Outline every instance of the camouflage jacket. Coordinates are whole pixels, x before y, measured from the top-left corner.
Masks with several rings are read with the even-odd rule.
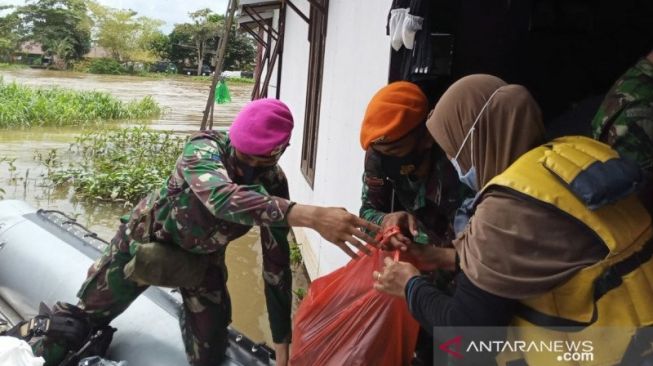
[[[226,246],[229,242],[247,233],[254,224],[260,226],[263,261],[263,273],[266,300],[274,342],[283,342],[290,339],[291,286],[292,282],[289,259],[288,227],[286,214],[291,206],[286,178],[279,165],[258,171],[251,183],[245,184],[236,172],[239,164],[227,134],[215,131],[205,131],[194,134],[184,148],[171,174],[161,188],[140,201],[129,216],[122,219],[127,225],[129,238],[136,242],[154,241],[175,244],[193,253],[204,254],[216,254],[215,258],[224,258]],[[225,263],[216,263],[223,267]]]
[[[161,189],[151,194],[140,202],[133,211],[129,220],[132,231],[129,235],[132,239],[142,242],[154,240],[162,242],[172,242],[193,253],[209,253],[216,252],[233,240],[245,234],[253,225],[276,226],[287,227],[286,214],[290,205],[287,182],[284,173],[278,165],[272,168],[255,178],[254,184],[244,185],[235,173],[238,164],[234,151],[226,134],[214,131],[205,131],[191,136],[176,164],[174,170]]]
[[[464,198],[473,196],[472,192],[459,182],[457,175],[453,167],[439,148],[435,147],[431,150],[430,162],[432,168],[427,178],[416,181],[412,176],[402,176],[401,180],[393,181],[388,178],[382,169],[381,156],[372,149],[368,149],[365,158],[365,170],[363,176],[362,203],[359,214],[362,218],[375,223],[380,224],[387,213],[395,211],[407,211],[416,216],[419,221],[420,230],[425,232],[429,238],[429,242],[447,241],[453,239],[453,232],[451,226],[456,210],[460,205]]]
[[[607,94],[592,122],[592,128],[594,137],[610,145],[623,156],[637,163],[644,172],[647,186],[643,187],[643,191],[648,191],[648,197],[643,197],[646,204],[650,205],[653,200],[653,187],[651,187],[651,181],[653,177],[653,64],[646,59],[642,59],[624,73]]]

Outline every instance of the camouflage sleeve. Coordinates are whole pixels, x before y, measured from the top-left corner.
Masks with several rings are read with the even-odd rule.
[[[653,102],[649,104],[640,106],[642,109],[646,108],[651,114],[651,118],[629,118],[626,116],[616,120],[614,131],[609,138],[611,146],[619,152],[621,156],[625,157],[637,163],[644,172],[649,174],[653,173]],[[626,129],[627,132],[621,131]]]
[[[625,73],[613,86],[606,96],[592,122],[594,137],[610,145],[622,155],[634,161],[649,175],[653,170],[653,64],[645,59],[642,59]]]
[[[216,148],[209,139],[198,139],[188,142],[183,151],[179,168],[184,178],[194,193],[204,205],[215,217],[244,225],[287,226],[286,214],[291,204],[289,200],[269,195],[262,185],[239,185],[231,181]]]
[[[653,213],[653,102],[637,106],[638,109],[647,109],[649,117],[635,118],[631,118],[626,114],[616,120],[615,126],[616,128],[611,131],[609,139],[612,146],[621,156],[631,160],[638,164],[642,171],[643,175],[643,183],[639,190],[639,196],[644,205]]]
[[[362,194],[361,198],[362,204],[359,213],[360,217],[366,220],[377,224],[381,223],[386,213],[381,210],[374,205],[374,202],[379,202],[379,190],[374,187],[373,186],[371,191],[368,183],[370,179],[376,179],[372,177],[369,179],[365,173],[363,175],[363,181]]]
[[[625,73],[613,86],[606,96],[592,122],[594,137],[612,146],[620,155],[637,163],[643,171],[645,179],[644,184],[640,192],[640,197],[648,208],[653,210],[653,64],[646,59],[642,59]]]
[[[383,175],[375,167],[374,161],[370,161],[370,153],[367,153],[365,159],[365,171],[363,175],[362,190],[361,200],[362,204],[359,213],[360,217],[373,223],[380,224],[385,216],[390,210],[392,195],[392,189],[388,183],[382,178]]]
[[[274,343],[289,343],[291,338],[292,273],[290,266],[290,251],[288,238],[290,227],[261,227],[261,239],[263,263],[264,290],[269,322]],[[280,167],[274,175],[276,181],[268,184],[270,193],[278,197],[289,199],[288,182]]]
[[[261,239],[263,258],[263,268],[264,290],[269,323],[274,343],[288,343],[292,337],[291,332],[292,283],[292,272],[290,267],[289,254],[290,250],[288,240],[289,228],[285,227],[261,227]]]

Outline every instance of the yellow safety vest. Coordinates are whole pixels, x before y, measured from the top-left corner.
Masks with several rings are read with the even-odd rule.
[[[554,207],[568,215],[570,220],[577,220],[591,229],[610,252],[605,259],[581,270],[570,279],[552,290],[537,297],[522,300],[521,309],[511,324],[517,328],[507,339],[531,341],[564,340],[573,341],[592,340],[593,359],[582,362],[553,360],[547,352],[503,353],[497,357],[501,365],[510,360],[520,359],[530,366],[549,365],[610,365],[619,364],[637,327],[653,325],[653,248],[651,218],[634,194],[628,193],[612,202],[605,202],[615,193],[604,180],[620,180],[629,185],[622,169],[624,162],[609,146],[585,137],[564,137],[534,149],[522,156],[505,171],[490,181],[483,190],[493,186],[505,187],[522,197]],[[578,326],[583,330],[576,332],[559,332],[550,329],[556,326]],[[614,326],[612,334],[598,333]]]

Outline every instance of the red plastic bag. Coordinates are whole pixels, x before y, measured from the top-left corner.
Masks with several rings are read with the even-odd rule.
[[[353,365],[388,366],[409,365],[413,355],[419,326],[410,314],[404,299],[381,293],[373,288],[372,271],[381,270],[384,257],[393,254],[370,247],[373,256],[363,256],[357,260],[352,260],[345,266],[312,282],[307,295],[300,305],[294,320],[293,334],[290,361],[292,366]]]

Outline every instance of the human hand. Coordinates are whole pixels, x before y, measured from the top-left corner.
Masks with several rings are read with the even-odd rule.
[[[288,365],[289,357],[289,344],[287,343],[274,343],[275,355],[275,364],[278,366],[286,366]]]
[[[405,287],[410,278],[420,274],[419,270],[411,264],[406,262],[395,261],[387,256],[384,260],[385,265],[382,273],[374,270],[373,277],[375,281],[374,286],[376,290],[396,296],[403,297],[405,296]]]
[[[455,261],[455,257],[456,253],[454,248],[444,248],[433,245],[422,245],[413,243],[409,246],[407,251],[402,254],[401,258],[410,262],[416,266],[421,271],[425,271],[427,272],[442,269],[448,271],[454,271],[456,266]]]
[[[380,230],[379,226],[350,213],[343,208],[325,207],[319,207],[316,216],[318,220],[314,228],[322,237],[336,245],[347,254],[354,259],[358,258],[357,254],[346,244],[348,243],[370,256],[371,252],[365,247],[365,243],[376,244],[376,241],[362,230],[363,228],[369,232],[375,232]]]
[[[417,224],[417,219],[411,214],[405,211],[397,211],[399,212],[390,213],[385,215],[381,224],[381,228],[385,230],[386,229],[393,226],[398,226],[404,232],[409,232],[412,236],[416,235],[418,231]],[[398,249],[405,252],[412,243],[412,239],[407,237],[401,232],[390,238],[385,249]]]
[[[371,253],[365,246],[366,243],[377,245],[376,241],[362,230],[364,229],[370,232],[375,232],[380,230],[380,226],[362,219],[348,212],[343,208],[313,206],[307,205],[295,204],[288,214],[287,218],[289,225],[309,227],[317,231],[326,240],[333,243],[337,246],[353,259],[358,259],[357,254],[348,245],[348,243],[369,256]]]

